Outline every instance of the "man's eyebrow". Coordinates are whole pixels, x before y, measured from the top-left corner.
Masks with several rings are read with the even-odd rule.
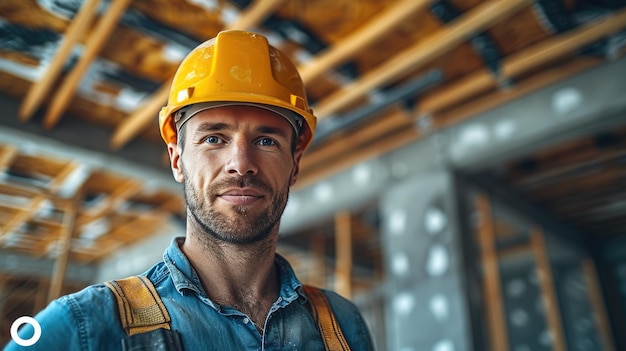
[[[214,123],[206,122],[199,125],[194,131],[194,133],[201,133],[221,131],[227,130],[231,130],[234,128],[232,126],[226,123],[218,122]],[[286,139],[290,137],[288,132],[285,131],[284,128],[281,128],[269,126],[260,126],[256,128],[256,132],[263,134],[276,135]]]
[[[194,133],[210,132],[226,130],[232,129],[233,128],[229,125],[225,123],[215,123],[205,122],[198,126],[194,131]]]
[[[257,132],[264,134],[277,135],[283,138],[288,139],[289,139],[290,135],[282,128],[273,127],[269,126],[261,126],[257,128]]]

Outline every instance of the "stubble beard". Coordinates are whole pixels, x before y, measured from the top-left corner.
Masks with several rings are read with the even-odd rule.
[[[206,194],[202,199],[201,196],[205,193],[195,188],[183,167],[184,177],[184,194],[188,212],[196,223],[206,234],[219,242],[241,245],[253,244],[265,240],[277,229],[279,222],[288,200],[289,186],[287,185],[277,191],[273,191],[272,187],[253,177],[246,177],[227,179],[217,182],[208,189]],[[245,186],[261,190],[265,193],[273,194],[270,204],[261,211],[253,214],[247,206],[233,206],[234,214],[225,214],[214,206],[220,191],[226,188],[239,187]]]

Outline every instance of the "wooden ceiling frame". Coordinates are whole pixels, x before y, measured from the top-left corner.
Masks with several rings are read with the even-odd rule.
[[[561,72],[555,71],[545,77],[532,77],[525,81],[521,80],[505,90],[495,90],[477,100],[479,103],[468,101],[476,89],[498,88],[498,78],[486,69],[470,75],[456,83],[451,83],[449,87],[423,98],[411,114],[401,111],[390,113],[376,123],[337,138],[316,149],[309,150],[301,162],[301,171],[296,188],[300,188],[362,162],[418,140],[423,134],[414,127],[418,118],[425,115],[431,115],[434,121],[429,132],[459,123],[478,113],[509,101],[533,90],[554,82],[602,62],[596,59],[578,60],[561,68]],[[626,27],[626,10],[620,10],[609,16],[595,20],[573,30],[540,42],[502,60],[503,76],[513,79],[538,67],[555,61],[594,41],[618,31]],[[399,132],[388,139],[384,137],[395,130]],[[379,140],[366,145],[362,145],[365,140]],[[448,101],[445,106],[438,101]],[[455,91],[456,95],[450,95],[449,91]]]
[[[0,170],[2,170],[9,165],[12,160],[16,157],[18,153],[18,149],[14,146],[10,145],[0,145]]]
[[[55,93],[44,117],[43,126],[48,129],[52,129],[58,122],[69,105],[80,82],[90,65],[96,58],[108,39],[123,13],[130,3],[131,0],[112,0],[108,8],[98,22],[85,47],[79,60],[64,80],[61,86]]]
[[[85,263],[99,260],[117,248],[137,240],[157,231],[169,218],[168,214],[182,212],[181,199],[175,195],[169,196],[163,189],[153,194],[139,180],[125,177],[106,171],[90,171],[78,180],[74,175],[79,169],[79,164],[75,161],[54,160],[50,161],[41,155],[20,154],[18,147],[0,145],[0,167],[14,173],[19,177],[0,182],[0,194],[13,200],[0,204],[0,247],[7,240],[9,233],[16,233],[17,237],[11,239],[12,244],[5,248],[29,254],[34,257],[55,257],[67,263],[68,258],[79,259]],[[92,251],[83,249],[76,242],[87,224],[110,217],[117,216],[122,219],[94,240],[97,244]],[[72,199],[61,197],[58,192],[65,187],[70,180],[78,182]],[[44,208],[52,210],[52,214],[41,217],[37,215],[47,201],[52,203]],[[28,227],[28,234],[15,231],[24,225]],[[128,207],[124,204],[134,202],[137,197],[138,207]],[[95,196],[96,201],[85,202],[87,196]],[[33,182],[21,179],[22,175],[26,179],[33,178]]]
[[[449,22],[436,16],[430,0],[400,0],[369,5],[347,1],[344,5],[354,5],[343,16],[338,12],[327,18],[318,17],[325,7],[309,2],[306,9],[281,0],[258,0],[245,7],[237,21],[227,24],[220,20],[220,7],[205,9],[189,4],[176,9],[188,15],[192,9],[199,20],[204,20],[210,30],[253,27],[274,14],[272,25],[294,25],[295,32],[279,31],[290,38],[281,46],[288,54],[299,55],[298,43],[305,43],[312,58],[303,62],[299,70],[317,104],[313,108],[321,120],[333,115],[338,121],[357,104],[364,103],[379,90],[390,88],[434,68],[444,73],[440,85],[411,97],[405,104],[393,104],[357,125],[339,130],[314,144],[302,160],[296,190],[348,169],[356,164],[398,149],[446,127],[453,126],[479,114],[606,61],[603,57],[576,56],[576,51],[588,44],[600,44],[604,36],[622,28],[626,22],[623,8],[596,22],[588,22],[563,33],[554,33],[542,23],[532,1],[514,0],[471,1],[459,7],[460,16]],[[28,78],[17,81],[24,91],[40,100],[35,105],[27,98],[21,107],[36,110],[45,96],[32,91],[51,89],[53,84],[69,84],[57,79],[74,43],[85,41],[85,51],[106,52],[104,59],[122,64],[99,86],[106,86],[113,95],[121,92],[107,82],[117,80],[132,84],[140,90],[153,89],[153,81],[162,82],[176,65],[163,55],[169,49],[168,42],[157,39],[162,35],[199,35],[196,29],[142,5],[134,8],[127,15],[139,14],[148,20],[105,34],[112,39],[103,50],[95,49],[85,35],[97,34],[109,13],[103,12],[99,22],[95,22],[95,10],[82,20],[83,32],[75,30],[87,4],[99,0],[87,0],[71,22],[55,19],[55,30],[66,32],[53,61],[44,72],[42,81],[33,82],[28,91]],[[87,194],[76,214],[76,230],[71,238],[70,258],[88,262],[100,260],[115,249],[153,232],[148,221],[142,228],[143,221],[155,213],[166,219],[170,213],[184,216],[179,195],[157,196],[141,183],[134,186],[117,181]],[[115,116],[106,127],[116,128],[108,141],[113,149],[119,149],[138,137],[151,148],[160,141],[155,133],[154,120],[160,107],[166,103],[172,79],[165,82],[132,113],[127,115],[97,101],[79,99],[69,109],[80,121],[100,125],[113,111]],[[0,223],[23,215],[28,226],[20,229],[33,244],[33,253],[44,255],[61,234],[60,210],[43,219],[38,215],[19,214],[14,207],[0,205]],[[18,142],[15,147],[0,147],[0,166],[14,164],[6,173],[17,176],[39,167],[32,160],[13,162],[21,147]],[[496,65],[487,58],[472,54],[477,32],[491,37],[501,50]],[[346,85],[341,85],[334,72],[348,62],[362,74]],[[22,49],[0,54],[34,67],[40,55]],[[51,23],[51,11],[37,8],[41,17],[40,22],[23,20],[24,10],[8,20],[15,22],[18,30],[26,23]],[[582,7],[569,1],[566,16],[579,14]],[[35,187],[49,179],[48,174],[33,178]],[[118,156],[136,155],[134,144]],[[527,189],[510,178],[507,184],[523,191]],[[23,199],[17,199],[19,211],[28,206]],[[113,36],[127,37],[130,32],[133,40],[113,40]],[[97,178],[94,183],[109,183],[103,178]],[[81,228],[100,219],[92,228]],[[74,119],[65,122],[75,128]],[[148,33],[153,29],[169,32]],[[173,10],[179,4],[168,3]],[[79,238],[80,228],[86,234]],[[601,44],[593,49],[605,49]]]
[[[372,91],[401,77],[406,75],[408,71],[414,71],[446,53],[456,48],[467,40],[472,34],[481,32],[514,14],[531,5],[533,1],[525,0],[494,0],[480,4],[470,10],[449,25],[438,30],[429,36],[395,55],[377,67],[370,70],[359,79],[348,84],[332,93],[314,106],[315,113],[319,119],[324,119],[362,98]]]
[[[106,194],[106,197],[93,208],[81,210],[77,220],[78,225],[81,226],[94,221],[98,220],[107,216],[111,213],[123,202],[142,191],[142,187],[140,182],[132,179],[126,179],[116,186],[116,188],[111,192]]]
[[[14,194],[21,194],[21,196],[29,198],[29,202],[27,206],[17,209],[15,213],[4,223],[0,229],[0,242],[4,241],[7,235],[27,222],[39,211],[44,201],[51,199],[54,201],[58,200],[55,193],[67,180],[70,175],[78,166],[75,162],[69,162],[55,176],[51,178],[46,191],[37,191],[19,187],[15,185],[8,185],[0,183],[0,191],[7,193],[14,192]]]
[[[309,62],[299,68],[300,75],[305,84],[308,85],[317,78],[343,63],[354,57],[368,45],[382,37],[399,24],[413,16],[418,12],[426,8],[431,2],[431,0],[405,0],[397,2],[386,9],[380,14],[340,40],[315,57]]]
[[[434,95],[426,97],[419,103],[419,114],[432,114],[454,105],[459,102],[470,98],[497,86],[502,81],[514,78],[530,70],[572,53],[578,49],[626,27],[626,10],[620,10],[613,14],[590,22],[562,34],[551,37],[531,47],[504,58],[501,63],[501,71],[497,77],[487,69],[483,69],[469,75]]]
[[[142,231],[138,231],[136,227],[145,227],[146,220],[153,227],[158,227],[163,225],[168,221],[168,217],[157,211],[149,214],[141,214],[136,216],[127,222],[120,225],[110,232],[107,235],[95,240],[93,245],[88,248],[76,248],[72,249],[71,255],[74,259],[78,259],[83,264],[95,262],[109,255],[121,247],[137,240],[144,236]],[[134,235],[128,235],[128,233],[139,233]]]
[[[626,157],[626,150],[609,150],[595,149],[593,155],[585,155],[578,158],[569,159],[564,162],[560,162],[545,169],[534,170],[531,175],[518,175],[517,180],[511,179],[513,184],[520,187],[533,186],[543,183],[551,183],[556,182],[562,177],[566,176],[566,174],[609,162],[617,162],[618,159]]]
[[[49,92],[58,76],[61,75],[63,68],[69,57],[74,46],[86,32],[96,14],[100,0],[86,0],[82,6],[74,19],[70,24],[53,59],[41,78],[33,84],[27,93],[22,103],[18,113],[19,119],[23,122],[30,120],[35,112],[42,103]]]
[[[527,0],[516,0],[508,1],[496,0],[479,6],[457,21],[421,42],[395,56],[376,69],[374,73],[369,74],[341,89],[313,107],[319,119],[323,119],[331,113],[365,95],[370,91],[393,80],[408,69],[415,69],[461,44],[472,33],[479,32],[508,16],[528,6],[531,2]],[[354,32],[312,61],[300,68],[301,74],[305,83],[311,82],[321,74],[352,57],[369,44],[384,34],[403,19],[427,6],[429,1],[407,1],[398,4],[372,20],[367,25]],[[171,80],[168,81],[117,127],[110,145],[115,149],[121,148],[150,124],[167,99]],[[269,12],[257,14],[257,23],[272,12],[273,6],[264,7]],[[244,28],[240,22],[228,28]],[[253,23],[247,21],[242,24]]]

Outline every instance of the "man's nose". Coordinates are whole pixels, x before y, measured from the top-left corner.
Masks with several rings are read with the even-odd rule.
[[[258,172],[258,168],[252,154],[251,145],[244,141],[240,141],[233,141],[229,149],[230,155],[229,161],[226,163],[225,168],[226,173],[233,175],[237,175],[241,176],[248,175],[256,175]]]

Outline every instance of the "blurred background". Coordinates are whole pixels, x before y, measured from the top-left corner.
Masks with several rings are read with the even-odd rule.
[[[300,175],[282,220],[279,252],[289,259],[303,282],[333,289],[356,303],[365,316],[379,350],[444,351],[626,350],[626,1],[615,0],[229,0],[1,0],[0,9],[0,345],[9,340],[9,327],[19,316],[33,316],[52,299],[94,283],[140,273],[159,260],[173,236],[184,234],[184,204],[181,187],[173,181],[157,125],[158,110],[165,104],[171,78],[183,57],[194,47],[224,29],[249,29],[263,34],[297,63],[320,125],[312,146],[302,159]]]

